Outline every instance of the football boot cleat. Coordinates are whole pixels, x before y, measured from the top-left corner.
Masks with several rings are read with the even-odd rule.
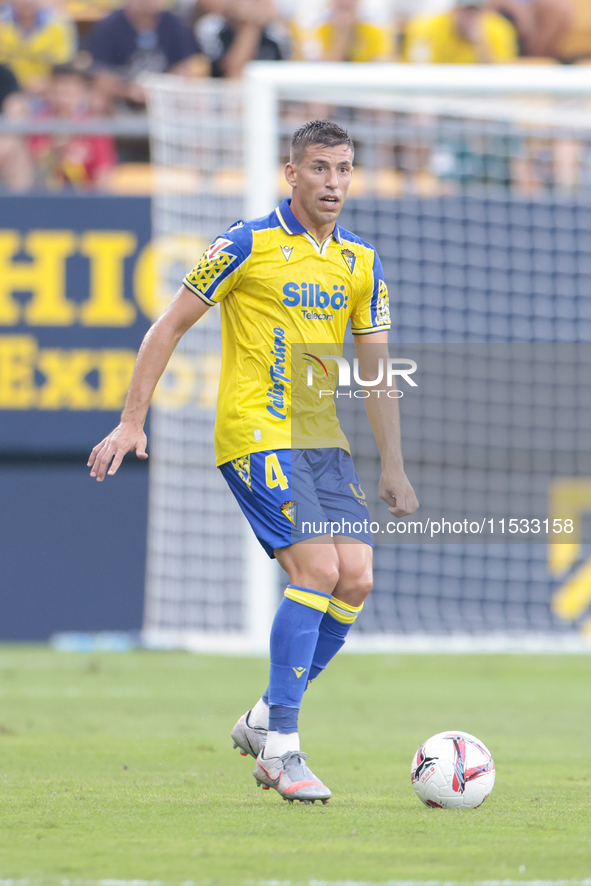
[[[255,768],[253,774],[257,784],[265,789],[274,788],[284,800],[291,802],[298,800],[307,804],[318,800],[326,804],[332,795],[331,791],[312,773],[306,762],[309,758],[307,754],[296,751],[291,751],[279,757],[264,759],[262,753],[258,755]]]
[[[235,725],[231,733],[234,748],[240,748],[240,752],[242,756],[251,755],[255,760],[265,745],[267,736],[267,730],[262,727],[254,727],[249,724],[248,720],[251,712],[249,711],[241,716]]]

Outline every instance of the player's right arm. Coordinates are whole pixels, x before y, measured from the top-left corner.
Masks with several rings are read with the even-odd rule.
[[[213,242],[203,255],[196,267],[187,274],[180,289],[160,318],[155,322],[144,338],[136,362],[120,423],[106,438],[93,449],[88,462],[92,477],[101,482],[107,473],[110,477],[115,474],[127,452],[135,451],[139,458],[147,458],[146,447],[147,439],[143,429],[150,402],[156,386],[180,338],[213,305],[222,301],[239,283],[246,270],[252,250],[252,230],[242,221],[238,221]]]
[[[125,404],[119,425],[92,450],[87,464],[91,469],[90,476],[102,482],[106,474],[110,476],[115,474],[127,452],[134,451],[139,458],[147,459],[146,447],[147,439],[143,429],[150,402],[156,386],[177,344],[185,332],[209,310],[210,305],[196,296],[183,285],[162,315],[151,327],[144,338],[138,354]]]

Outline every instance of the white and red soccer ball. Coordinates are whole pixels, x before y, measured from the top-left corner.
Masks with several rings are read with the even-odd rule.
[[[475,808],[481,805],[491,793],[495,780],[495,766],[491,754],[481,741],[469,733],[448,731],[440,733],[430,738],[421,745],[414,756],[411,768],[411,779],[416,794],[425,805],[437,808]]]

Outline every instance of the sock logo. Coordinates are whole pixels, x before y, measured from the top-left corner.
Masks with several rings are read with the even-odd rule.
[[[297,678],[299,679],[306,672],[306,668],[300,667],[296,668],[293,668],[294,673],[295,673]]]

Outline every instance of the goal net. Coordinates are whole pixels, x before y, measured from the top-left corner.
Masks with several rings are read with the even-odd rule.
[[[586,71],[560,68],[375,65],[317,65],[258,63],[251,66],[244,85],[154,77],[148,81],[152,157],[159,174],[153,205],[155,287],[165,300],[212,239],[236,219],[266,215],[287,193],[280,177],[293,129],[310,118],[326,115],[347,126],[356,144],[354,184],[339,222],[378,247],[390,293],[393,343],[404,357],[419,354],[427,396],[402,402],[405,469],[428,506],[461,517],[462,503],[479,499],[482,518],[538,520],[577,518],[573,536],[504,534],[501,540],[396,537],[375,545],[375,587],[347,645],[351,650],[428,649],[581,649],[591,631],[591,570],[584,515],[591,507],[587,373],[591,335],[591,254],[591,92]],[[219,316],[214,309],[182,339],[152,407],[149,543],[144,634],[148,642],[221,652],[264,652],[284,577],[258,546],[215,467],[212,440],[219,355]],[[378,477],[378,460],[364,421],[351,424],[350,441],[369,479]],[[508,347],[503,360],[520,375],[496,372],[495,346]]]
[[[251,534],[214,462],[213,433],[221,353],[219,311],[212,310],[181,339],[155,395],[150,418],[150,492],[144,632],[147,643],[164,646],[186,646],[204,651],[253,652],[265,650],[276,589],[271,565]],[[243,90],[234,84],[189,81],[168,76],[148,78],[152,157],[156,170],[156,190],[152,202],[154,311],[157,315],[177,290],[187,270],[194,266],[213,239],[243,214]]]

